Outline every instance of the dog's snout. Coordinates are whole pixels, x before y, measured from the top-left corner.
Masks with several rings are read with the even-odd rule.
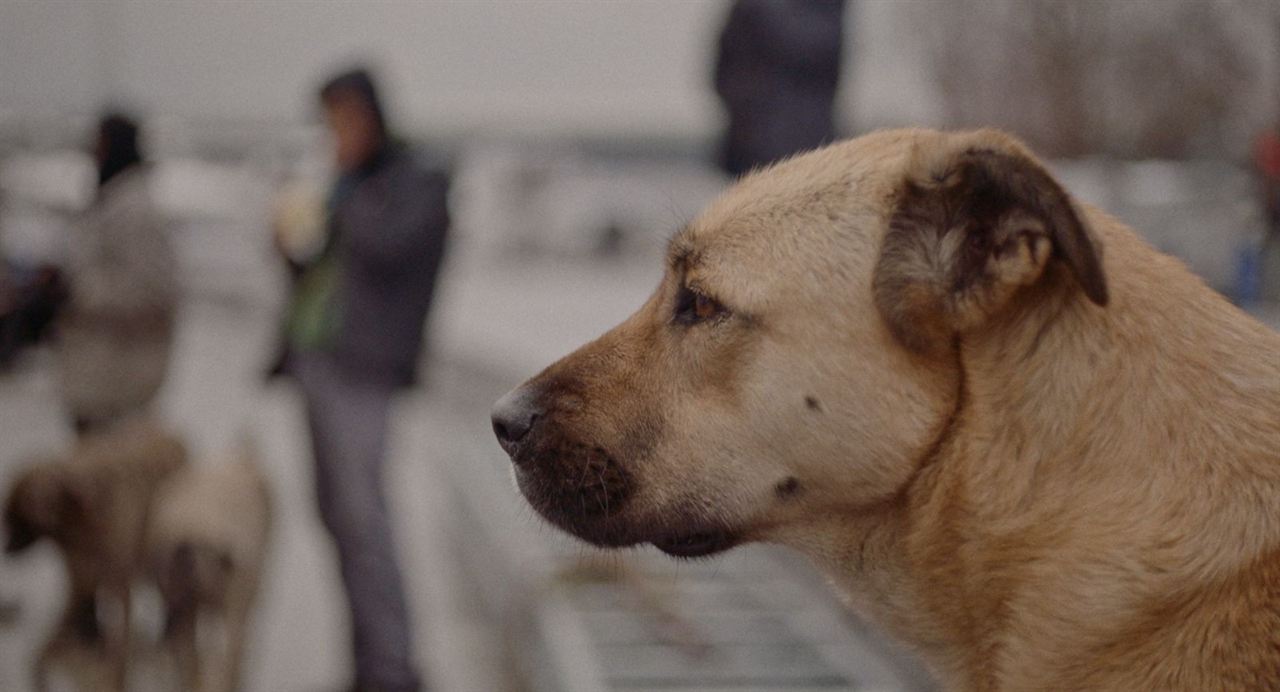
[[[500,444],[508,453],[512,453],[514,446],[527,436],[542,412],[536,403],[536,397],[525,388],[521,387],[509,392],[496,402],[491,412],[491,420],[495,434]]]

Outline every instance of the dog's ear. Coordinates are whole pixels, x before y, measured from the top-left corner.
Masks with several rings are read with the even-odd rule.
[[[24,551],[39,539],[41,534],[28,520],[17,503],[11,502],[6,506],[5,517],[5,526],[6,540],[4,550],[6,554],[14,554]]]
[[[876,305],[897,338],[915,352],[930,352],[950,342],[951,335],[975,328],[1006,306],[1017,291],[1040,281],[1055,264],[1064,268],[1091,302],[1104,306],[1108,300],[1098,244],[1088,232],[1065,190],[1019,146],[1002,137],[980,133],[965,145],[931,156],[914,155],[911,170],[894,199],[887,235],[874,273],[873,288]]]
[[[13,484],[6,501],[4,519],[6,537],[5,554],[14,554],[24,551],[42,537],[48,535],[53,519],[53,512],[43,503],[41,490],[44,483],[39,473],[29,472]]]
[[[21,552],[41,538],[48,536],[56,539],[83,525],[92,510],[96,488],[91,478],[61,472],[53,467],[37,467],[28,472],[13,486],[5,507],[6,553]]]

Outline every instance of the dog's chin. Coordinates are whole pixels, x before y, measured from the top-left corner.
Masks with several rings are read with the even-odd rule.
[[[649,544],[671,557],[686,559],[707,557],[724,552],[738,545],[741,539],[735,532],[725,529],[705,529],[691,528],[687,530],[672,531],[668,529],[648,526],[644,522],[630,523],[619,519],[588,521],[575,518],[571,519],[559,513],[539,511],[541,515],[558,528],[580,540],[602,549],[617,549]]]
[[[558,521],[552,521],[561,529],[581,540],[603,549],[617,549],[649,544],[671,557],[689,559],[708,557],[730,550],[740,542],[736,533],[723,529],[710,529],[673,532],[664,530],[660,531],[643,525],[628,525],[617,522],[596,525],[576,523],[568,525]]]
[[[698,558],[711,556],[728,550],[736,546],[740,539],[732,532],[721,528],[670,535],[650,541],[657,549],[671,556],[679,558]]]
[[[660,526],[652,522],[630,518],[625,511],[613,516],[583,516],[529,490],[522,484],[522,492],[536,512],[554,526],[580,540],[602,549],[617,549],[650,544],[669,556],[680,558],[702,558],[724,552],[738,545],[741,539],[737,532],[724,528],[692,525],[686,528],[672,529],[668,520]]]

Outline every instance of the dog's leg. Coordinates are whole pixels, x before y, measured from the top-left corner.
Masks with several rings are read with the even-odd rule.
[[[254,594],[242,590],[236,593],[236,597],[229,600],[224,622],[226,641],[224,671],[224,684],[219,692],[237,692],[241,687],[242,660],[252,602]]]
[[[105,590],[104,596],[120,610],[112,619],[103,639],[108,672],[107,679],[111,690],[122,692],[127,689],[128,675],[128,659],[131,653],[130,648],[132,623],[130,587],[127,583],[123,585],[114,585]]]
[[[179,677],[183,684],[183,689],[192,692],[200,692],[203,688],[203,684],[197,649],[197,639],[196,608],[193,603],[170,603],[166,614],[165,637],[165,645],[177,667]]]
[[[59,633],[55,633],[53,637],[43,645],[33,664],[32,671],[32,685],[34,692],[48,692],[49,686],[49,673],[52,662],[56,655],[56,650],[60,646]]]
[[[57,635],[77,637],[86,643],[101,643],[102,633],[98,618],[97,605],[96,580],[87,576],[72,563],[68,561],[69,580],[66,604]]]
[[[122,608],[120,650],[117,676],[120,692],[127,690],[130,659],[134,653],[132,645],[133,634],[132,615],[132,585],[126,584],[123,588],[121,595]]]
[[[88,593],[72,594],[68,604],[65,616],[65,626],[86,642],[95,642],[100,640],[102,635],[97,616],[97,600],[93,592]]]
[[[80,572],[71,570],[64,611],[53,632],[41,648],[32,665],[32,684],[34,692],[48,692],[50,685],[50,677],[56,661],[63,658],[68,649],[78,644],[92,647],[103,643],[96,613],[97,600],[91,586],[87,585],[79,578]]]

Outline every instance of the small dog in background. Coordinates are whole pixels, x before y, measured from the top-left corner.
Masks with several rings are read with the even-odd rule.
[[[148,538],[148,560],[150,572],[160,592],[167,612],[163,646],[176,665],[182,689],[191,692],[230,692],[238,688],[242,658],[250,614],[257,593],[266,553],[271,521],[271,503],[268,485],[259,465],[256,447],[246,440],[232,458],[216,465],[190,466],[169,478],[156,495]]]
[[[37,461],[21,472],[12,486],[5,503],[6,554],[20,553],[44,537],[56,543],[67,569],[68,595],[64,614],[37,658],[33,672],[37,690],[46,688],[49,670],[61,661],[70,664],[95,652],[104,654],[108,671],[96,689],[122,690],[125,684],[131,631],[131,586],[142,575],[152,500],[162,481],[186,464],[186,451],[182,441],[149,420],[132,420],[81,441],[70,453]],[[98,606],[100,599],[112,617],[99,617]]]

